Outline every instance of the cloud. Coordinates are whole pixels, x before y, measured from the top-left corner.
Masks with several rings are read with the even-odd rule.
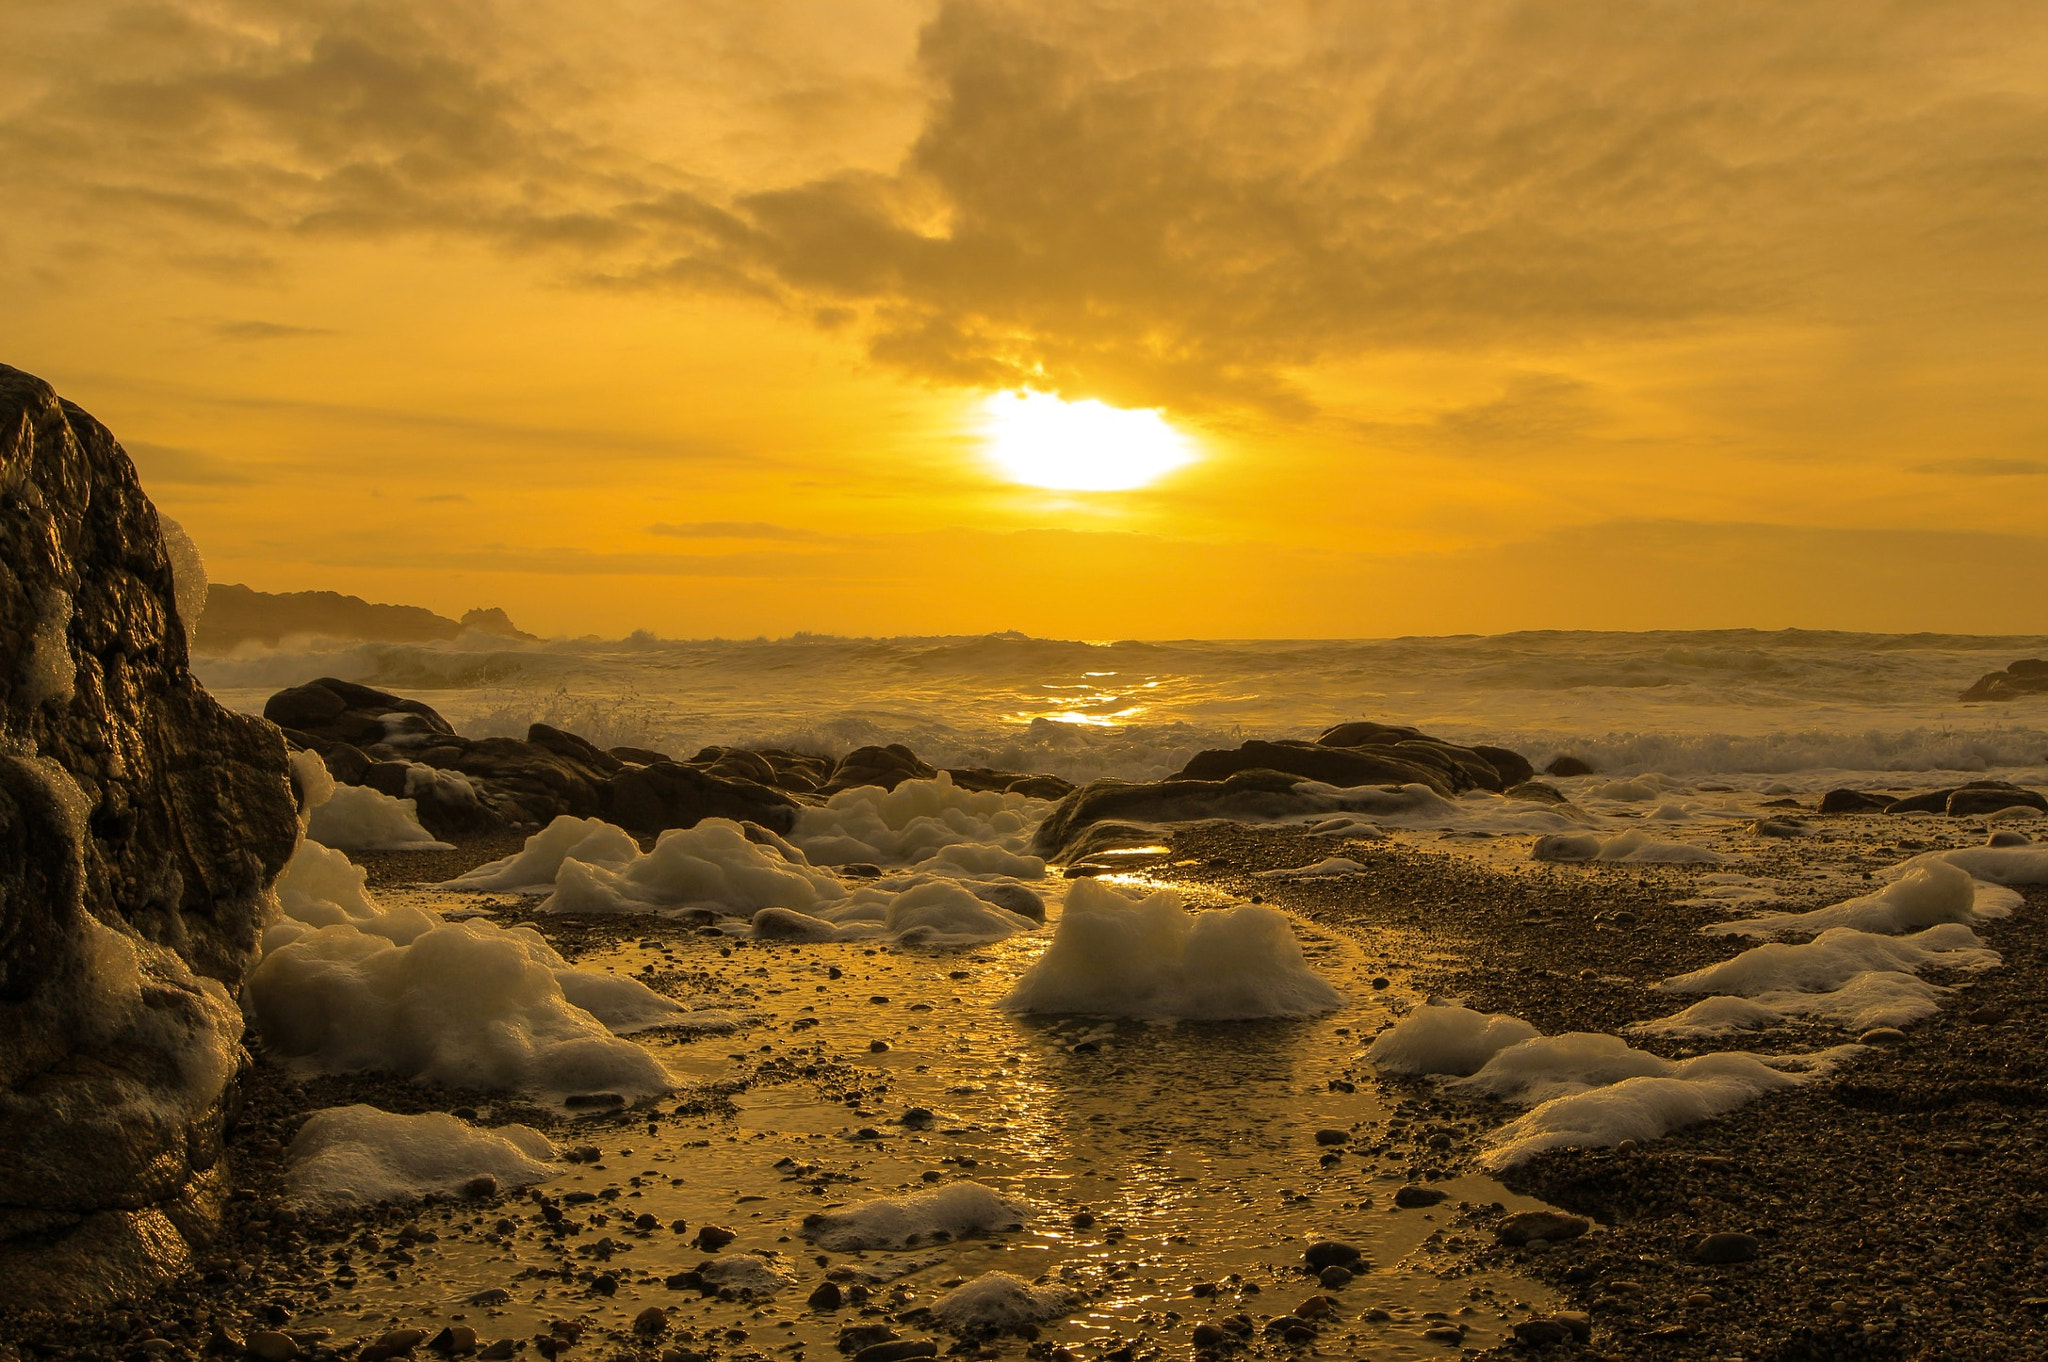
[[[1986,457],[1938,460],[1913,466],[1910,471],[1923,474],[1952,475],[1971,477],[2015,477],[2048,476],[2048,460]]]
[[[761,540],[807,542],[824,541],[826,536],[814,531],[762,522],[691,522],[687,523],[655,523],[647,527],[649,533],[689,540]]]
[[[1040,4],[1011,0],[936,0],[914,55],[927,105],[899,155],[785,176],[786,151],[691,161],[686,128],[666,140],[622,117],[606,86],[654,21],[646,10],[499,4],[425,8],[376,0],[313,0],[291,7],[160,2],[110,9],[33,54],[40,90],[0,112],[0,190],[16,201],[155,233],[166,257],[231,275],[293,239],[375,239],[397,233],[487,241],[591,287],[745,294],[858,338],[878,363],[942,384],[1041,387],[1133,405],[1311,411],[1315,366],[1419,349],[1472,355],[1615,344],[1732,323],[1874,328],[1907,345],[1898,317],[2028,313],[2048,289],[2048,202],[2038,194],[2048,12],[1989,0],[1834,0],[1643,5],[1639,0],[1418,0]],[[768,85],[754,97],[790,143],[814,119],[859,117],[872,106],[872,70],[834,88],[775,59],[793,21],[781,12],[757,33],[727,14],[719,67]],[[1471,440],[1519,438],[1475,411]]]
[[[254,479],[220,458],[195,449],[136,441],[124,441],[123,446],[135,464],[139,475],[146,484],[178,484],[198,486],[239,486],[252,484]]]
[[[225,340],[251,342],[295,339],[339,334],[331,328],[302,326],[250,319],[208,321],[201,324],[214,335]]]

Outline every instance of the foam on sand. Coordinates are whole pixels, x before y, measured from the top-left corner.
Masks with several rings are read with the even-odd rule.
[[[802,1232],[823,1249],[842,1252],[864,1249],[899,1249],[946,1238],[1020,1228],[1035,1210],[1027,1201],[1009,1198],[982,1184],[959,1182],[895,1197],[883,1197],[846,1208],[806,1216]]]
[[[1844,927],[1866,932],[1894,934],[1946,923],[1967,923],[2008,916],[2020,897],[2010,889],[1977,884],[1966,870],[1948,861],[1930,860],[1909,864],[1903,877],[1865,895],[1810,912],[1768,914],[1705,927],[1707,935],[1781,936],[1788,935],[1813,936],[1832,928]]]
[[[368,787],[336,784],[317,753],[303,750],[292,755],[292,765],[307,807],[302,815],[306,836],[326,846],[346,850],[449,850],[452,846],[435,838],[418,821],[416,800],[394,798]]]
[[[337,851],[304,841],[278,881],[285,917],[266,932],[263,957],[246,982],[244,998],[269,1047],[329,1072],[375,1070],[449,1086],[515,1089],[551,1095],[606,1089],[637,1096],[668,1090],[670,1077],[647,1051],[615,1034],[658,1027],[729,1030],[734,1020],[722,1012],[694,1012],[632,979],[574,968],[530,928],[505,929],[480,918],[454,924],[409,905],[386,910],[364,888],[364,873]]]
[[[620,867],[630,863],[642,854],[636,841],[621,828],[599,819],[561,815],[527,839],[519,853],[478,866],[448,882],[446,888],[544,893],[551,889],[564,862],[573,859],[587,864]]]
[[[2003,886],[2048,885],[2048,845],[2036,844],[1995,847],[1974,847],[1922,854],[1907,863],[1908,868],[1940,861],[1960,868],[1976,879]]]
[[[958,845],[991,846],[1020,857],[1028,855],[1031,830],[1050,804],[1010,793],[966,791],[955,786],[949,774],[941,771],[935,778],[905,780],[889,791],[877,786],[860,786],[833,794],[824,806],[802,809],[790,838],[817,865],[839,865],[864,862],[882,865],[915,865],[940,856]]]
[[[1698,846],[1657,840],[1635,828],[1604,839],[1593,833],[1559,833],[1538,838],[1532,849],[1531,858],[1540,861],[1582,862],[1586,861],[1669,864],[1720,864],[1725,858],[1718,853]]]
[[[270,1048],[329,1072],[381,1071],[431,1084],[561,1095],[607,1089],[637,1098],[670,1089],[670,1076],[647,1050],[613,1035],[601,1017],[572,1001],[558,976],[570,970],[537,933],[474,920],[435,927],[403,946],[346,924],[312,929],[270,947],[246,984],[245,998]],[[652,1011],[666,1011],[673,1023],[684,1019],[682,1006],[655,995],[622,1008],[624,1025],[645,1026]],[[572,982],[589,1004],[619,1007],[615,987],[637,982],[591,987]]]
[[[1108,885],[1086,878],[1073,881],[1051,945],[998,1006],[1009,1011],[1044,1014],[1083,1014],[1165,1020],[1237,1020],[1315,1016],[1341,1005],[1341,995],[1308,968],[1285,914],[1268,907],[1250,904],[1198,914],[1188,913],[1178,895],[1166,889],[1136,900]]]
[[[1858,1032],[1877,1027],[1905,1027],[1932,1015],[1954,990],[1901,971],[1873,970],[1856,974],[1839,988],[1818,992],[1775,990],[1748,997],[1721,995],[1709,997],[1667,1017],[1643,1021],[1623,1029],[1630,1035],[1667,1037],[1699,1037],[1774,1026],[1793,1019],[1823,1020]]]
[[[1502,1014],[1487,1014],[1455,1004],[1434,1004],[1418,1008],[1375,1037],[1364,1054],[1380,1071],[1393,1073],[1467,1075],[1476,1072],[1501,1050],[1539,1036],[1538,1030],[1524,1020]]]
[[[949,1291],[931,1306],[932,1319],[943,1329],[958,1334],[1000,1331],[1044,1323],[1070,1313],[1081,1300],[1077,1293],[1053,1284],[1038,1288],[1008,1272],[990,1271]]]
[[[1571,1146],[1611,1146],[1625,1139],[1650,1140],[1679,1127],[1728,1112],[1762,1094],[1807,1082],[1863,1048],[1850,1046],[1804,1055],[1766,1057],[1727,1051],[1674,1061],[1629,1046],[1618,1037],[1600,1033],[1572,1033],[1544,1038],[1523,1020],[1452,1006],[1425,1006],[1382,1033],[1367,1050],[1367,1057],[1384,1072],[1465,1074],[1446,1085],[1452,1089],[1480,1093],[1530,1106],[1531,1110],[1488,1137],[1483,1163],[1496,1171],[1550,1149]]]
[[[1481,1163],[1490,1170],[1500,1171],[1548,1150],[1569,1147],[1610,1147],[1626,1140],[1647,1142],[1679,1128],[1724,1115],[1765,1094],[1798,1086],[1828,1073],[1863,1047],[1848,1046],[1810,1056],[1780,1056],[1767,1060],[1744,1055],[1703,1056],[1689,1063],[1697,1065],[1708,1059],[1747,1060],[1747,1065],[1705,1069],[1668,1077],[1639,1076],[1546,1101],[1489,1136]],[[1804,1064],[1804,1071],[1774,1066]]]
[[[1656,988],[1671,994],[1725,993],[1752,997],[1777,991],[1816,992],[1838,989],[1864,971],[1896,971],[1917,974],[1929,968],[1979,970],[1998,966],[2001,957],[1963,924],[1948,921],[1906,937],[1893,937],[1846,927],[1833,927],[1804,944],[1771,943],[1750,948],[1731,959],[1662,981]]]
[[[1340,878],[1345,876],[1366,873],[1366,867],[1353,859],[1341,857],[1330,857],[1309,865],[1253,872],[1253,878],[1290,880],[1305,879]]]
[[[835,874],[815,868],[799,850],[780,840],[754,841],[738,822],[714,817],[689,828],[663,831],[650,852],[607,864],[596,864],[566,856],[559,862],[551,895],[540,906],[542,911],[587,914],[641,913],[702,907],[725,914],[750,915],[764,908],[779,907],[808,911],[846,897],[847,891]]]
[[[361,1104],[315,1111],[303,1125],[287,1151],[287,1197],[301,1207],[322,1211],[379,1202],[409,1202],[435,1194],[457,1194],[487,1178],[498,1190],[528,1186],[554,1176],[555,1146],[540,1132],[519,1124],[481,1130],[443,1112],[401,1116]]]

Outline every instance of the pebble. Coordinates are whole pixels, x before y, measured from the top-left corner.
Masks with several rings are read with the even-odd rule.
[[[840,1309],[844,1304],[844,1292],[837,1283],[828,1281],[822,1283],[809,1294],[807,1304],[811,1309],[828,1311]]]
[[[1704,1264],[1729,1264],[1754,1260],[1758,1255],[1761,1246],[1755,1237],[1745,1233],[1733,1232],[1719,1232],[1708,1235],[1695,1246],[1692,1256],[1694,1261]]]
[[[1231,1341],[1233,1336],[1219,1325],[1207,1322],[1195,1325],[1192,1334],[1192,1344],[1198,1349],[1219,1347]]]
[[[1348,1268],[1340,1265],[1332,1264],[1322,1270],[1318,1277],[1318,1284],[1326,1290],[1339,1290],[1354,1280],[1355,1274]]]
[[[248,1335],[245,1344],[248,1355],[264,1362],[290,1362],[301,1354],[296,1342],[287,1335],[277,1330],[261,1330]]]
[[[1517,1322],[1511,1329],[1518,1342],[1535,1347],[1545,1347],[1566,1342],[1572,1338],[1572,1331],[1563,1323],[1555,1319],[1540,1317]]]
[[[449,1356],[466,1356],[477,1351],[480,1340],[475,1329],[466,1325],[457,1324],[444,1327],[427,1345],[430,1350]]]
[[[1314,1140],[1317,1145],[1322,1146],[1342,1145],[1349,1141],[1349,1131],[1330,1127],[1316,1130]]]
[[[1443,1202],[1447,1197],[1447,1193],[1439,1189],[1417,1185],[1409,1184],[1398,1189],[1393,1196],[1394,1206],[1410,1209],[1432,1206]]]
[[[1364,1258],[1362,1251],[1354,1246],[1340,1241],[1320,1240],[1311,1244],[1304,1252],[1304,1259],[1308,1266],[1319,1271],[1333,1265],[1354,1269]]]
[[[1513,1213],[1503,1218],[1495,1227],[1495,1235],[1500,1242],[1516,1246],[1527,1245],[1537,1240],[1553,1243],[1582,1236],[1591,1226],[1585,1218],[1557,1211],[1536,1210]]]
[[[1424,1330],[1422,1337],[1426,1340],[1442,1344],[1459,1345],[1465,1340],[1463,1331],[1454,1326],[1440,1325]]]
[[[666,1332],[669,1326],[669,1319],[666,1311],[657,1306],[649,1306],[642,1310],[633,1320],[633,1329],[636,1334],[647,1336],[654,1336]]]
[[[699,1227],[693,1242],[698,1249],[709,1252],[715,1252],[733,1242],[737,1237],[736,1232],[729,1228],[708,1224]]]

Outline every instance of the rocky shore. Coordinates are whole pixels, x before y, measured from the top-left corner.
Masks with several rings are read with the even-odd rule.
[[[2034,1359],[2048,1346],[2048,1194],[2040,1179],[2048,1146],[2048,948],[2040,938],[2048,891],[2028,888],[2025,907],[1980,932],[2005,960],[1946,1006],[1831,1082],[1767,1098],[1637,1148],[1566,1150],[1543,1155],[1504,1174],[1507,1185],[1587,1219],[1590,1232],[1534,1249],[1493,1241],[1473,1250],[1478,1261],[1506,1264],[1552,1285],[1593,1323],[1590,1342],[1558,1345],[1558,1353],[1629,1359]],[[1215,827],[1176,837],[1174,857],[1205,862],[1192,878],[1234,892],[1259,892],[1308,920],[1391,934],[1403,956],[1387,969],[1402,984],[1529,1020],[1544,1032],[1605,1031],[1671,1010],[1646,984],[1727,954],[1697,929],[1724,916],[1717,908],[1684,906],[1692,876],[1681,868],[1604,866],[1488,871],[1460,858],[1398,848],[1355,853],[1364,870],[1335,888],[1251,878],[1259,870],[1306,863],[1324,850],[1299,832]],[[1450,1097],[1426,1080],[1386,1080],[1399,1086],[1414,1121],[1410,1175],[1425,1186],[1470,1164],[1479,1136],[1514,1114],[1493,1101]],[[1791,1050],[1840,1042],[1841,1034],[1788,1028],[1768,1044]],[[1933,845],[1980,840],[1984,831],[1920,824]],[[1828,822],[1844,839],[1875,841],[1853,819]],[[1870,845],[1863,858],[1878,865],[1887,854]],[[1674,1057],[1685,1047],[1641,1041]]]

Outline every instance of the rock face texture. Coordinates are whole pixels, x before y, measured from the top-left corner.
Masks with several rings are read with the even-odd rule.
[[[191,677],[165,541],[128,458],[105,428],[33,376],[0,365],[0,1150],[0,1277],[14,1300],[75,1307],[141,1289],[184,1266],[215,1218],[224,1109],[243,1050],[235,993],[255,956],[272,881],[293,850],[297,827],[283,739],[267,723],[223,709]]]

